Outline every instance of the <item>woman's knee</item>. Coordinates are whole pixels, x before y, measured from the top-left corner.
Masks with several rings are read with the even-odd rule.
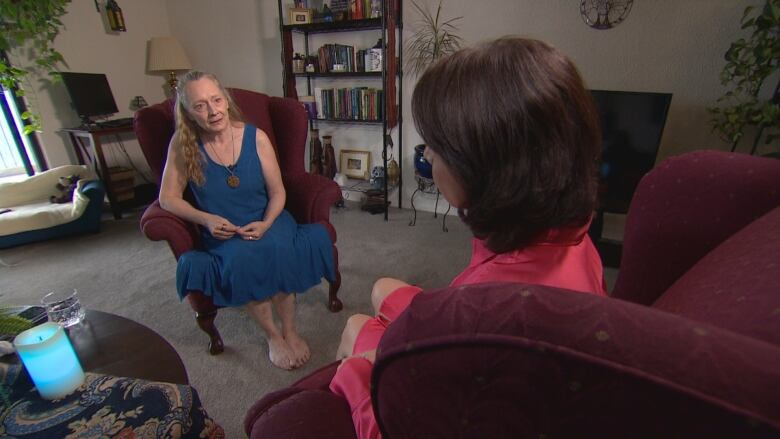
[[[342,336],[342,339],[346,339],[345,338],[354,340],[366,322],[372,318],[368,315],[362,314],[354,314],[348,318],[347,322],[346,322]]]
[[[371,294],[372,305],[374,309],[378,314],[382,303],[388,295],[397,289],[408,285],[407,283],[393,278],[380,278],[374,283]]]

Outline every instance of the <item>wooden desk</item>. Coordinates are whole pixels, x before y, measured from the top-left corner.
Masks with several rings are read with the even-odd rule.
[[[108,168],[102,147],[101,138],[110,135],[118,136],[119,134],[130,133],[134,133],[132,124],[118,127],[80,127],[63,129],[62,131],[68,133],[73,147],[77,157],[79,164],[91,164],[104,184],[110,207],[115,219],[121,219],[121,208],[120,204],[116,198],[108,172]]]

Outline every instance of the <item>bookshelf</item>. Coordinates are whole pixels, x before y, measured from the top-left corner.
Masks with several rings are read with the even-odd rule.
[[[283,83],[285,96],[298,99],[298,86],[305,87],[308,96],[314,96],[317,102],[317,117],[309,119],[310,129],[327,128],[327,134],[334,135],[337,163],[340,149],[349,145],[338,145],[337,132],[351,125],[381,126],[380,138],[382,165],[385,177],[383,183],[384,203],[388,204],[390,190],[396,190],[398,195],[398,208],[402,207],[403,157],[401,104],[403,79],[400,70],[402,55],[402,19],[401,0],[381,0],[381,17],[368,18],[366,9],[360,10],[360,0],[347,3],[352,5],[340,21],[321,21],[323,16],[310,10],[309,15],[313,22],[302,24],[290,24],[289,5],[278,0],[280,31],[282,38]],[[382,62],[380,71],[365,71],[365,63],[361,61],[361,51],[356,47],[345,44],[324,44],[314,48],[310,47],[311,37],[317,34],[340,33],[340,37],[347,33],[372,32],[375,41],[381,39],[381,54]],[[293,59],[295,53],[302,53],[307,61],[317,56],[316,71],[293,72]],[[398,183],[394,186],[389,185],[387,176],[389,154],[393,154],[398,164]],[[366,186],[355,180],[350,180],[341,190],[366,192],[360,189]],[[338,53],[336,64],[344,65],[344,71],[333,71],[331,57],[332,53]],[[350,88],[337,88],[336,83],[343,84],[345,80],[358,82]],[[390,132],[397,128],[397,151],[393,146]],[[307,2],[298,0],[295,6],[305,8]],[[384,219],[388,220],[388,209],[384,209]],[[373,85],[369,87],[361,86],[367,81]],[[324,46],[335,46],[323,51]],[[339,94],[339,90],[348,90]],[[366,0],[365,5],[372,3]]]

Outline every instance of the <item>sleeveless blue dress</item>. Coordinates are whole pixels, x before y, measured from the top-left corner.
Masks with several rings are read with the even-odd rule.
[[[253,300],[264,300],[279,292],[300,293],[320,283],[322,276],[331,281],[335,280],[332,244],[326,229],[320,224],[298,225],[288,211],[283,210],[271,227],[259,240],[244,240],[237,234],[228,240],[218,240],[201,226],[203,250],[194,250],[181,255],[177,267],[177,290],[182,299],[191,291],[203,291],[217,306],[239,306]],[[253,221],[262,220],[268,201],[267,190],[256,146],[256,128],[246,123],[241,149],[234,173],[240,178],[240,185],[234,189],[227,185],[228,170],[211,159],[200,142],[200,149],[205,158],[204,174],[205,182],[201,187],[190,182],[189,186],[200,209],[224,217],[236,226],[243,226]]]

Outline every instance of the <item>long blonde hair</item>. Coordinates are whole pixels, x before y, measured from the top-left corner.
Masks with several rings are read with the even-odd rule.
[[[198,146],[198,138],[201,133],[201,129],[189,115],[187,110],[188,104],[188,97],[186,93],[187,83],[204,78],[208,78],[216,84],[228,102],[228,115],[231,122],[244,120],[241,113],[231,96],[222,85],[214,74],[192,70],[183,76],[180,81],[176,96],[175,113],[176,128],[173,136],[172,147],[180,149],[185,159],[185,174],[188,180],[193,182],[201,187],[205,181],[203,170],[205,159]]]

